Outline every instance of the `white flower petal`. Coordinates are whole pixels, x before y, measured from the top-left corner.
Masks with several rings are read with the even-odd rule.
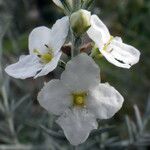
[[[100,47],[102,46],[109,41],[110,37],[110,35],[109,31],[104,23],[101,21],[97,15],[92,15],[91,18],[91,26],[87,32],[90,38]]]
[[[62,84],[60,80],[51,80],[51,81],[47,83],[39,93],[38,96],[38,100],[41,106],[43,107],[49,112],[56,115],[60,115],[62,113],[70,106],[71,106],[72,102],[72,98],[70,93],[68,89]]]
[[[44,26],[40,26],[42,27],[38,27],[34,29],[33,30],[30,34],[29,37],[29,48],[30,54],[33,54],[35,49],[36,50],[37,50],[41,53],[47,53],[47,46],[46,48],[45,44],[48,44],[51,38],[51,30],[48,28]]]
[[[56,56],[47,64],[43,67],[41,71],[33,78],[35,78],[46,75],[50,72],[54,70],[57,66],[62,53],[63,52],[58,52]]]
[[[67,138],[72,145],[78,145],[84,142],[88,138],[89,134],[93,129],[97,129],[97,125],[98,127],[96,120],[94,116],[84,109],[76,109],[76,108],[72,110],[68,109],[62,116],[60,116],[56,122],[59,124],[64,131],[64,133]]]
[[[100,84],[98,87],[90,91],[87,100],[87,107],[91,113],[95,114],[96,117],[100,119],[108,119],[112,117],[122,106],[124,100],[120,93],[114,88],[108,84]]]
[[[51,49],[53,49],[55,54],[59,51],[60,51],[61,47],[62,47],[66,40],[67,34],[68,36],[69,26],[69,17],[65,16],[67,17],[64,17],[60,19],[59,18],[53,26],[51,30],[51,39],[49,43],[49,46],[53,48]]]
[[[129,64],[131,66],[135,64],[139,61],[140,56],[140,52],[135,48],[134,47],[118,41],[114,40],[113,40],[110,45],[111,48],[113,48],[113,51],[111,53],[112,56],[121,61],[125,63],[123,64]]]
[[[53,25],[52,29],[45,27],[44,26],[35,28],[30,34],[29,37],[29,48],[30,54],[34,53],[34,50],[38,50],[41,54],[46,53],[47,53],[49,49],[52,50],[54,53],[54,55],[56,55],[63,45],[66,40],[67,34],[68,36],[69,26],[69,17],[64,17],[62,18],[57,20],[55,24]],[[49,48],[48,50],[47,45]],[[46,44],[47,46],[45,46]]]
[[[123,43],[121,38],[117,37],[115,37],[110,44],[107,49],[108,50],[104,50],[100,48],[99,49],[103,56],[111,63],[119,67],[126,68],[128,68],[129,70],[130,67],[138,62],[140,57],[140,52],[135,48],[134,47]]]
[[[59,7],[63,9],[64,8],[61,1],[59,0],[53,0],[54,3]]]
[[[35,55],[28,55],[26,56],[21,56],[18,62],[14,64],[10,65],[7,68],[6,66],[5,72],[6,70],[7,74],[15,78],[25,79],[31,77],[35,76],[38,71],[42,69],[43,65],[42,66],[39,62],[39,58]]]
[[[122,43],[123,43],[122,38],[117,36],[113,38],[115,39],[114,40],[119,42]]]
[[[128,68],[132,67],[128,64],[125,64],[117,60],[116,59],[115,57],[110,54],[112,53],[102,50],[100,50],[100,51],[105,58],[111,63],[118,67],[130,69]]]
[[[82,53],[75,57],[70,61],[67,63],[65,71],[63,72],[61,76],[61,80],[64,84],[68,85],[71,90],[74,91],[84,91],[96,86],[97,85],[99,84],[100,80],[100,70],[99,68],[92,58],[87,55],[88,54]]]

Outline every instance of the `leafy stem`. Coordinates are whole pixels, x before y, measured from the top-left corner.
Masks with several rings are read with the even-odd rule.
[[[71,53],[71,58],[72,58],[76,56],[80,53],[80,47],[82,43],[82,41],[81,37],[77,37],[72,33],[71,37],[72,41],[71,39],[72,44]]]

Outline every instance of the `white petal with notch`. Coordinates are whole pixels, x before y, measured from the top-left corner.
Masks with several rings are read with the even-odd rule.
[[[97,123],[95,118],[91,113],[84,109],[76,108],[75,108],[71,110],[69,109],[62,115],[60,116],[56,122],[60,125],[63,130],[66,137],[70,142],[73,145],[78,145],[84,142],[85,142],[88,137],[90,132],[94,129],[97,129],[98,124]]]
[[[99,84],[95,89],[90,90],[90,91],[87,98],[87,107],[91,113],[95,115],[97,117],[95,118],[104,119],[108,119],[112,117],[122,106],[124,100],[121,94],[114,88],[107,83],[103,84]]]
[[[47,110],[48,112],[56,115],[60,115],[64,112],[65,112],[66,109],[71,106],[72,102],[72,98],[69,90],[64,86],[60,80],[52,80],[47,83],[46,84],[43,89],[39,92],[38,96],[38,100],[41,106]]]
[[[39,61],[39,58],[35,55],[27,55],[25,56],[21,56],[18,62],[10,65],[6,67],[5,72],[6,70],[7,74],[15,78],[24,79],[35,76],[37,72],[41,70],[43,66]]]
[[[34,29],[33,30],[30,34],[29,37],[29,42],[28,40],[29,44],[29,50],[30,54],[35,54],[34,51],[35,50],[39,51],[41,54],[46,53],[48,52],[46,51],[48,51],[46,46],[44,45],[47,44],[50,42],[51,38],[51,30],[48,28],[44,26],[40,26],[42,27],[37,27]]]
[[[66,40],[67,34],[68,36],[69,26],[69,18],[70,17],[66,16],[62,18],[57,20],[55,24],[53,26],[51,30],[51,38],[48,44],[51,48],[52,46],[52,49],[55,54],[59,52],[57,51],[60,51],[61,47],[62,47]]]
[[[81,54],[75,57],[70,61],[67,63],[65,71],[63,72],[61,76],[61,80],[62,82],[70,87],[72,91],[85,91],[93,87],[94,87],[99,84],[100,80],[100,70],[98,66],[91,57],[84,53]]]
[[[91,18],[91,26],[87,32],[87,33],[92,40],[97,44],[95,45],[98,45],[102,47],[103,45],[109,41],[110,37],[110,35],[109,31],[104,23],[101,21],[97,15],[92,15]]]

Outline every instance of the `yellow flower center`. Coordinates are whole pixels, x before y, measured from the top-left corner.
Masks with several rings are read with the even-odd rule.
[[[87,93],[85,92],[77,92],[79,93],[74,93],[72,94],[73,98],[73,106],[82,107],[84,107],[86,102]]]
[[[49,49],[48,53],[41,54],[39,50],[35,49],[33,52],[41,59],[40,61],[45,64],[49,63],[53,58],[53,55],[52,50]]]
[[[110,36],[110,38],[108,42],[104,45],[103,50],[106,51],[107,51],[107,49],[110,44],[114,38],[113,36]]]
[[[53,58],[53,55],[50,53],[46,53],[42,55],[41,54],[41,58],[40,56],[42,62],[45,64],[49,63]]]

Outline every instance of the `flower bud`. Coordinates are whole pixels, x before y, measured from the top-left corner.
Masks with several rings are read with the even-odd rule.
[[[53,0],[54,3],[59,7],[63,9],[64,8],[61,1],[59,0]]]
[[[73,7],[73,0],[67,0],[67,1],[69,4],[72,9]]]
[[[63,2],[62,4],[61,0],[53,0],[54,3],[59,7],[63,9],[64,9]],[[73,0],[66,0],[70,7],[73,8]]]
[[[78,11],[73,13],[70,18],[70,21],[71,27],[73,31],[76,36],[80,36],[86,32],[89,28],[91,26],[90,19],[91,18],[91,14],[90,12],[86,10],[81,9],[79,10]]]

